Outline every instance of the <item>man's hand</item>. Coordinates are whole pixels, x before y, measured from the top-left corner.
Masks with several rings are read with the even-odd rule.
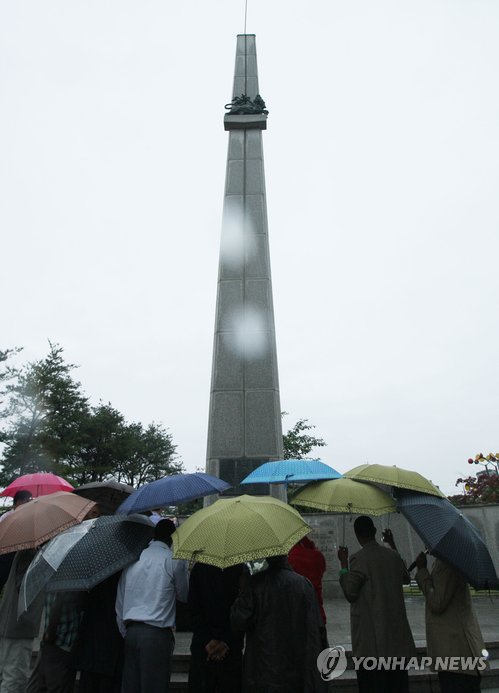
[[[427,567],[427,560],[426,553],[422,552],[416,557],[415,562],[416,566],[418,570]]]
[[[388,544],[393,550],[396,550],[396,547],[394,537],[391,529],[387,528],[382,533],[382,540],[383,542]]]
[[[207,661],[216,661],[218,662],[223,660],[229,651],[229,648],[225,642],[218,640],[212,639],[205,647],[207,654]]]
[[[341,568],[348,568],[348,558],[349,554],[348,551],[348,547],[344,546],[340,546],[338,550],[337,555],[341,565]]]

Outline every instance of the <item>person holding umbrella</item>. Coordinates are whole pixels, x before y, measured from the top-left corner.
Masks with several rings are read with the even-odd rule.
[[[323,623],[315,590],[309,580],[295,572],[291,567],[286,555],[266,557],[268,568],[250,577],[248,572],[243,573],[240,592],[231,609],[231,627],[234,632],[245,632],[246,642],[243,660],[242,693],[262,693],[269,690],[278,693],[321,693],[327,690],[327,683],[322,680],[317,665],[317,658],[322,651],[321,630]]]
[[[357,658],[398,658],[402,661],[415,656],[416,651],[406,612],[402,585],[410,583],[410,578],[402,559],[396,550],[391,531],[385,530],[384,538],[392,548],[382,547],[375,539],[376,527],[369,516],[359,516],[354,523],[354,530],[361,549],[348,559],[348,549],[341,546],[337,554],[341,564],[340,575],[340,584],[345,597],[351,604],[351,630],[353,655]],[[402,669],[386,670],[382,668],[369,669],[361,665],[356,672],[360,693],[409,693],[408,671]]]
[[[122,635],[125,639],[122,693],[169,693],[170,664],[174,646],[173,630],[176,616],[176,600],[187,602],[188,591],[187,562],[172,559],[171,536],[176,528],[172,520],[164,519],[155,526],[153,542],[143,550],[138,561],[127,568],[122,574],[118,587],[116,602],[116,611],[118,626]]]
[[[0,606],[0,691],[23,691],[29,678],[33,641],[39,632],[43,606],[43,594],[33,601],[29,608],[18,619],[18,606],[19,592],[22,580],[35,554],[34,548],[16,552],[5,588]]]
[[[434,667],[437,657],[446,658],[460,658],[461,666],[459,671],[446,671],[438,669],[439,682],[442,693],[475,693],[480,691],[480,673],[477,666],[471,669],[462,669],[463,658],[483,658],[486,652],[484,642],[476,616],[473,609],[469,587],[464,577],[446,562],[437,558],[430,573],[427,568],[426,553],[420,553],[415,560],[417,569],[416,580],[425,597],[426,602],[425,606],[427,655],[432,658]]]

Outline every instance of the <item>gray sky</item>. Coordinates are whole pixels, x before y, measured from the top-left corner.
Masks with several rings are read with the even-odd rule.
[[[269,2],[249,0],[247,31],[256,33],[261,91],[270,112],[264,147],[282,409],[290,412],[283,426],[306,416],[328,442],[321,458],[342,472],[364,462],[395,464],[420,471],[451,493],[457,476],[468,473],[467,456],[498,450],[498,281],[499,95],[497,87],[499,3],[489,0],[470,0]],[[93,401],[109,401],[132,420],[165,422],[188,469],[204,466],[220,232],[227,140],[223,127],[224,104],[231,99],[236,33],[243,33],[244,1],[203,2],[26,0],[0,3],[0,111],[1,347],[24,346],[24,359],[39,359],[47,353],[47,338],[64,346],[67,359],[82,365],[77,375]]]

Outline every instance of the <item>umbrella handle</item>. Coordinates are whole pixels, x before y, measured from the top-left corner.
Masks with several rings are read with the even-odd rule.
[[[342,546],[345,546],[345,527],[346,519],[345,515],[343,515],[343,519],[342,534]]]

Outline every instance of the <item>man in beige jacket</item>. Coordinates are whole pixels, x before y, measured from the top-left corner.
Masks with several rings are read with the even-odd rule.
[[[484,653],[485,647],[477,619],[472,606],[470,591],[465,579],[452,567],[440,559],[436,559],[431,574],[427,570],[426,554],[420,553],[416,560],[417,571],[416,579],[426,599],[426,625],[427,655],[433,659],[433,668],[437,670],[442,693],[474,693],[480,691],[480,669],[485,667]],[[442,670],[446,664],[440,661],[436,667],[437,658],[446,659],[454,671]],[[468,658],[468,665],[476,658],[474,667],[463,670],[463,661]]]
[[[349,568],[347,547],[341,547],[337,554],[341,564],[340,582],[344,595],[351,605],[351,626],[352,648],[354,658],[369,658],[364,669],[362,662],[357,668],[359,693],[405,693],[409,692],[408,671],[403,668],[416,653],[413,638],[407,618],[403,592],[403,587],[410,579],[404,564],[395,547],[391,533],[387,539],[393,548],[382,547],[375,539],[376,529],[370,517],[361,516],[354,521],[354,530],[362,549],[351,556]],[[374,658],[399,658],[398,669],[386,670],[372,666]]]

